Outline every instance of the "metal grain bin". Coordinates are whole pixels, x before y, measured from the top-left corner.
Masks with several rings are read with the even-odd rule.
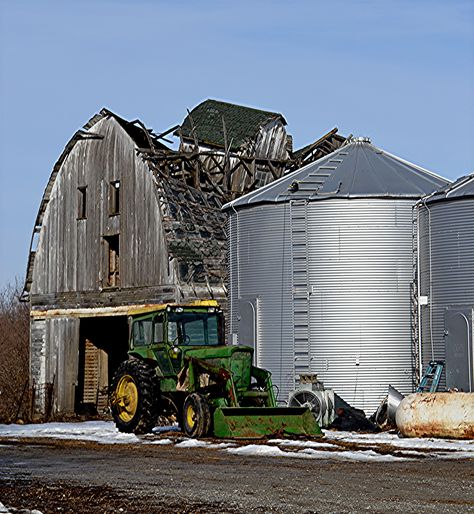
[[[461,178],[445,189],[420,201],[417,206],[418,220],[419,269],[418,282],[419,295],[418,310],[419,317],[420,365],[424,369],[430,360],[446,360],[445,373],[442,378],[441,387],[454,388],[464,391],[474,392],[473,334],[474,306],[474,174]]]
[[[230,331],[234,341],[253,345],[256,350],[256,364],[271,370],[274,383],[279,387],[279,400],[284,402],[295,385],[300,373],[317,373],[326,386],[332,388],[348,402],[369,412],[374,411],[391,384],[404,393],[412,390],[413,371],[410,288],[413,267],[412,246],[412,206],[422,196],[448,184],[446,180],[372,146],[367,139],[353,139],[345,146],[323,158],[225,206],[229,216]]]

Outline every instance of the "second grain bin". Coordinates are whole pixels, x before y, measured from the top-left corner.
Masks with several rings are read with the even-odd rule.
[[[229,241],[230,332],[232,341],[255,346],[256,364],[270,370],[278,390],[278,400],[285,403],[302,373],[317,373],[319,379],[353,405],[372,413],[391,384],[404,394],[412,391],[414,362],[412,349],[410,288],[413,269],[412,240],[412,207],[420,197],[446,185],[446,180],[375,147],[366,138],[356,138],[331,154],[224,206],[229,216]]]
[[[445,361],[445,373],[442,378],[441,387],[445,386],[449,389],[455,388],[465,392],[474,392],[474,348],[473,344],[474,304],[474,173],[459,179],[448,187],[418,202],[419,252],[418,274],[419,280],[419,313],[420,368],[425,369],[429,361],[436,359]]]

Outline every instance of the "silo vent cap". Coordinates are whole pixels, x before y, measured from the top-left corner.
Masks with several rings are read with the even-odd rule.
[[[349,141],[347,142],[352,143],[371,143],[371,139],[368,137],[351,137]]]

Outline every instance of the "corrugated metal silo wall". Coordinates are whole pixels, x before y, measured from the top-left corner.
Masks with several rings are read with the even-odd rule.
[[[243,330],[239,325],[239,299],[256,300],[257,326],[256,365],[271,370],[273,383],[278,387],[278,401],[283,402],[287,401],[289,391],[294,389],[294,354],[293,350],[290,265],[290,243],[288,218],[289,204],[259,206],[232,213],[229,219],[229,246],[230,332],[237,334]],[[239,344],[249,343],[239,336]]]
[[[411,332],[411,307],[410,290],[413,266],[412,239],[412,201],[406,200],[359,199],[350,200],[335,199],[308,204],[308,228],[310,307],[311,370],[317,373],[325,384],[354,406],[365,410],[368,415],[374,412],[385,395],[390,384],[404,394],[411,392],[413,368]]]
[[[323,381],[350,403],[371,413],[375,410],[391,384],[403,393],[411,393],[413,368],[412,355],[410,286],[412,279],[412,200],[346,200],[336,199],[308,203],[305,209],[307,220],[307,242],[308,332],[309,348],[308,371],[316,372]],[[301,289],[302,263],[298,260],[303,253],[300,235],[294,236],[301,227],[292,227],[297,221],[296,209],[287,203],[240,210],[229,217],[231,332],[239,333],[239,299],[258,297],[258,341],[257,345],[258,365],[270,369],[280,390],[280,400],[286,401],[294,382],[295,355],[294,334],[299,334],[301,351],[304,327],[301,321],[301,299],[293,299],[293,281]],[[298,312],[293,316],[293,301]]]
[[[421,306],[421,332],[423,369],[433,359],[445,360],[446,354],[444,332],[445,328],[444,323],[445,312],[448,307],[459,306],[474,306],[474,199],[468,198],[422,205],[419,209],[419,256],[420,294],[429,297],[429,305]],[[444,372],[441,387],[445,386]]]

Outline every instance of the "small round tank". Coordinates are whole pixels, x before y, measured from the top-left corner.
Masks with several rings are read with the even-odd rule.
[[[421,393],[409,395],[402,400],[396,411],[396,424],[398,429],[405,437],[434,437],[464,439],[474,439],[474,393]]]

